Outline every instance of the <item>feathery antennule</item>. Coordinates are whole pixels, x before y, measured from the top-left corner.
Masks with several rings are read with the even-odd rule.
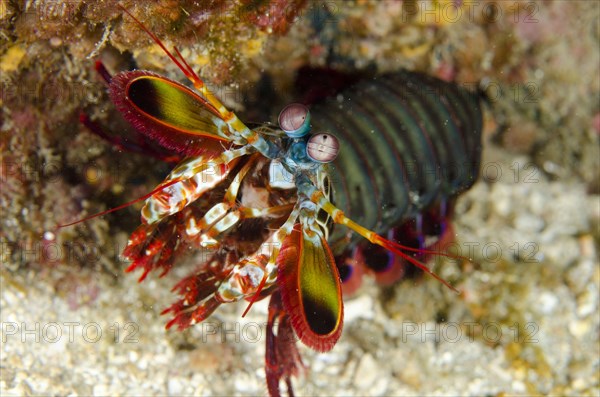
[[[358,224],[349,218],[338,208],[328,201],[320,191],[309,185],[304,185],[310,194],[310,200],[317,204],[330,215],[335,223],[345,225],[374,244],[378,245],[405,259],[412,264],[416,266],[432,276],[442,283],[447,287],[457,293],[461,292],[431,270],[424,264],[403,251],[404,250],[414,252],[425,253],[442,254],[437,252],[412,248],[406,247],[402,245],[388,240],[374,232]],[[454,258],[450,253],[441,255]]]

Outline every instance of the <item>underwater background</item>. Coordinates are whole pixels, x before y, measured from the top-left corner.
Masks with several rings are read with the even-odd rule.
[[[140,204],[60,230],[55,227],[113,207],[147,194],[173,167],[150,156],[121,151],[80,124],[80,114],[85,113],[112,136],[132,136],[132,129],[119,117],[93,64],[100,58],[112,73],[135,68],[152,70],[182,82],[183,75],[116,4],[126,7],[170,48],[175,44],[223,102],[249,124],[274,121],[282,106],[294,100],[300,72],[309,67],[343,72],[379,74],[407,68],[485,92],[483,155],[479,181],[458,199],[453,221],[459,253],[474,256],[474,263],[439,259],[435,270],[463,292],[458,296],[430,277],[410,279],[383,289],[367,278],[356,295],[345,300],[345,328],[334,350],[324,355],[300,346],[307,372],[294,382],[297,395],[598,395],[600,391],[599,297],[600,153],[600,3],[595,1],[309,1],[301,0],[249,1],[0,1],[0,288],[0,395],[264,395],[264,347],[267,301],[258,302],[243,319],[244,304],[224,306],[203,323],[183,332],[165,331],[162,311],[176,299],[170,288],[190,270],[191,256],[162,279],[153,274],[140,284],[119,255],[139,221]]]

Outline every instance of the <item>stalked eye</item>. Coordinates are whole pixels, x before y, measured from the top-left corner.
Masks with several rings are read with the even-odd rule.
[[[307,154],[313,161],[321,163],[328,163],[333,161],[337,157],[339,150],[339,142],[337,138],[331,134],[321,133],[313,135],[308,141],[307,146]]]
[[[281,129],[291,138],[299,138],[307,134],[310,129],[310,114],[307,107],[298,103],[287,105],[280,113],[278,121]]]

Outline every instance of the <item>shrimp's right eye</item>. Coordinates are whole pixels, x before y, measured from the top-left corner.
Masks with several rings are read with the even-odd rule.
[[[285,107],[281,112],[278,119],[280,128],[291,138],[299,138],[304,136],[310,131],[310,114],[308,108],[304,105],[298,103],[294,103]]]

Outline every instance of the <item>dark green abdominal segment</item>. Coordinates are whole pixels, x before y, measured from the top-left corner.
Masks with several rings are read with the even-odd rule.
[[[331,180],[333,188],[333,201],[352,219],[363,226],[379,233],[383,233],[426,208],[438,200],[451,197],[467,189],[474,183],[480,162],[482,118],[478,95],[456,85],[432,77],[410,72],[399,72],[360,82],[337,96],[311,108],[314,131],[328,131],[340,140],[340,153],[332,167]],[[330,242],[340,238],[343,228],[337,227]]]

